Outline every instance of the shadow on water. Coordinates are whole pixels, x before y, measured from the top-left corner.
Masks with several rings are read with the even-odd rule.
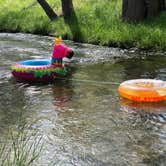
[[[124,61],[118,62],[124,67],[125,75],[124,80],[133,79],[142,78],[146,78],[159,79],[166,80],[166,76],[164,71],[165,69],[165,64],[166,58],[165,56],[161,56],[157,55],[159,56],[146,56],[148,57],[142,56],[130,59],[126,60],[128,61]]]

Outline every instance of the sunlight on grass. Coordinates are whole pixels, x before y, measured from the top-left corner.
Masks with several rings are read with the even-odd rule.
[[[123,47],[135,47],[147,49],[157,49],[161,50],[166,48],[166,12],[162,12],[160,16],[156,18],[150,19],[138,24],[129,24],[121,20],[121,14],[122,0],[102,0],[104,1],[96,0],[83,0],[85,1],[77,0],[73,0],[73,2],[78,20],[79,26],[79,31],[83,34],[80,37],[80,41],[98,44],[103,45]],[[0,31],[19,32],[33,33],[36,34],[53,35],[57,36],[61,35],[63,38],[72,40],[75,39],[76,34],[72,33],[77,30],[78,27],[73,20],[72,30],[69,25],[64,22],[63,17],[54,22],[50,22],[40,5],[33,0],[26,1],[18,0],[12,1],[14,0],[0,0],[0,8],[2,12],[0,14]],[[62,13],[61,8],[61,4],[60,0],[48,0],[47,2],[53,7],[55,12],[59,15]]]

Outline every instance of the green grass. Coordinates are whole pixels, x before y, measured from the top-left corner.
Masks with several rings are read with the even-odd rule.
[[[29,166],[33,164],[40,156],[41,151],[43,146],[41,142],[41,137],[39,137],[37,132],[31,131],[31,133],[27,132],[27,127],[29,126],[23,126],[17,131],[19,132],[15,132],[11,130],[10,129],[9,135],[2,140],[1,139],[0,150],[0,165],[3,166]]]
[[[83,0],[85,1],[77,0],[73,0],[77,18],[77,20],[73,18],[69,23],[65,23],[62,16],[56,22],[50,22],[50,21],[41,8],[34,0],[30,0],[26,1],[18,0],[12,1],[14,0],[1,0],[0,3],[0,31],[15,32],[21,32],[38,34],[59,36],[59,35],[66,39],[74,40],[102,45],[114,46],[127,48],[130,47],[136,47],[144,49],[166,50],[166,11],[161,13],[160,16],[152,19],[150,19],[138,24],[131,24],[121,21],[121,8],[122,4],[121,0]],[[57,14],[61,14],[61,5],[60,0],[47,0]]]

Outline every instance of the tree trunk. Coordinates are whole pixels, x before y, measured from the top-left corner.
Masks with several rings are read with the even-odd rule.
[[[61,0],[62,5],[62,9],[64,16],[65,20],[66,18],[70,18],[73,14],[74,12],[75,14],[73,5],[72,0]]]
[[[147,12],[147,17],[153,17],[157,16],[160,12],[161,11],[160,6],[161,5],[160,2],[162,0],[146,0],[147,10],[146,8]]]
[[[129,21],[137,22],[143,20],[146,16],[146,5],[144,0],[123,0],[122,14],[122,18],[125,20],[131,22]]]
[[[62,9],[65,23],[68,25],[71,31],[73,38],[72,40],[77,41],[78,41],[82,42],[84,39],[79,25],[79,21],[78,20],[75,12],[74,9],[73,5],[72,0],[61,0],[62,5]]]
[[[165,10],[166,7],[165,4],[166,1],[164,0],[160,0],[160,7],[161,11]]]
[[[138,22],[143,20],[147,18],[148,17],[153,17],[159,15],[162,9],[163,11],[165,7],[165,0],[123,0],[122,9],[122,16],[123,20],[125,20],[129,22]]]
[[[51,21],[55,20],[57,17],[56,13],[53,11],[53,10],[45,0],[37,0],[38,2],[44,10],[47,15]]]

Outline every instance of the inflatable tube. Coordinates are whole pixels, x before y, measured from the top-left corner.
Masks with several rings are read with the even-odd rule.
[[[44,81],[51,81],[55,79],[57,77],[62,77],[66,76],[67,72],[64,66],[65,65],[60,66],[56,66],[51,64],[51,60],[47,59],[36,59],[32,60],[27,60],[19,62],[15,64],[11,67],[12,73],[15,78],[22,81],[28,81],[32,82],[35,81],[39,82]]]
[[[146,102],[156,102],[166,100],[166,82],[161,80],[147,79],[138,79],[134,80],[129,80],[122,83],[120,85],[118,89],[119,92],[122,97],[135,101]]]

